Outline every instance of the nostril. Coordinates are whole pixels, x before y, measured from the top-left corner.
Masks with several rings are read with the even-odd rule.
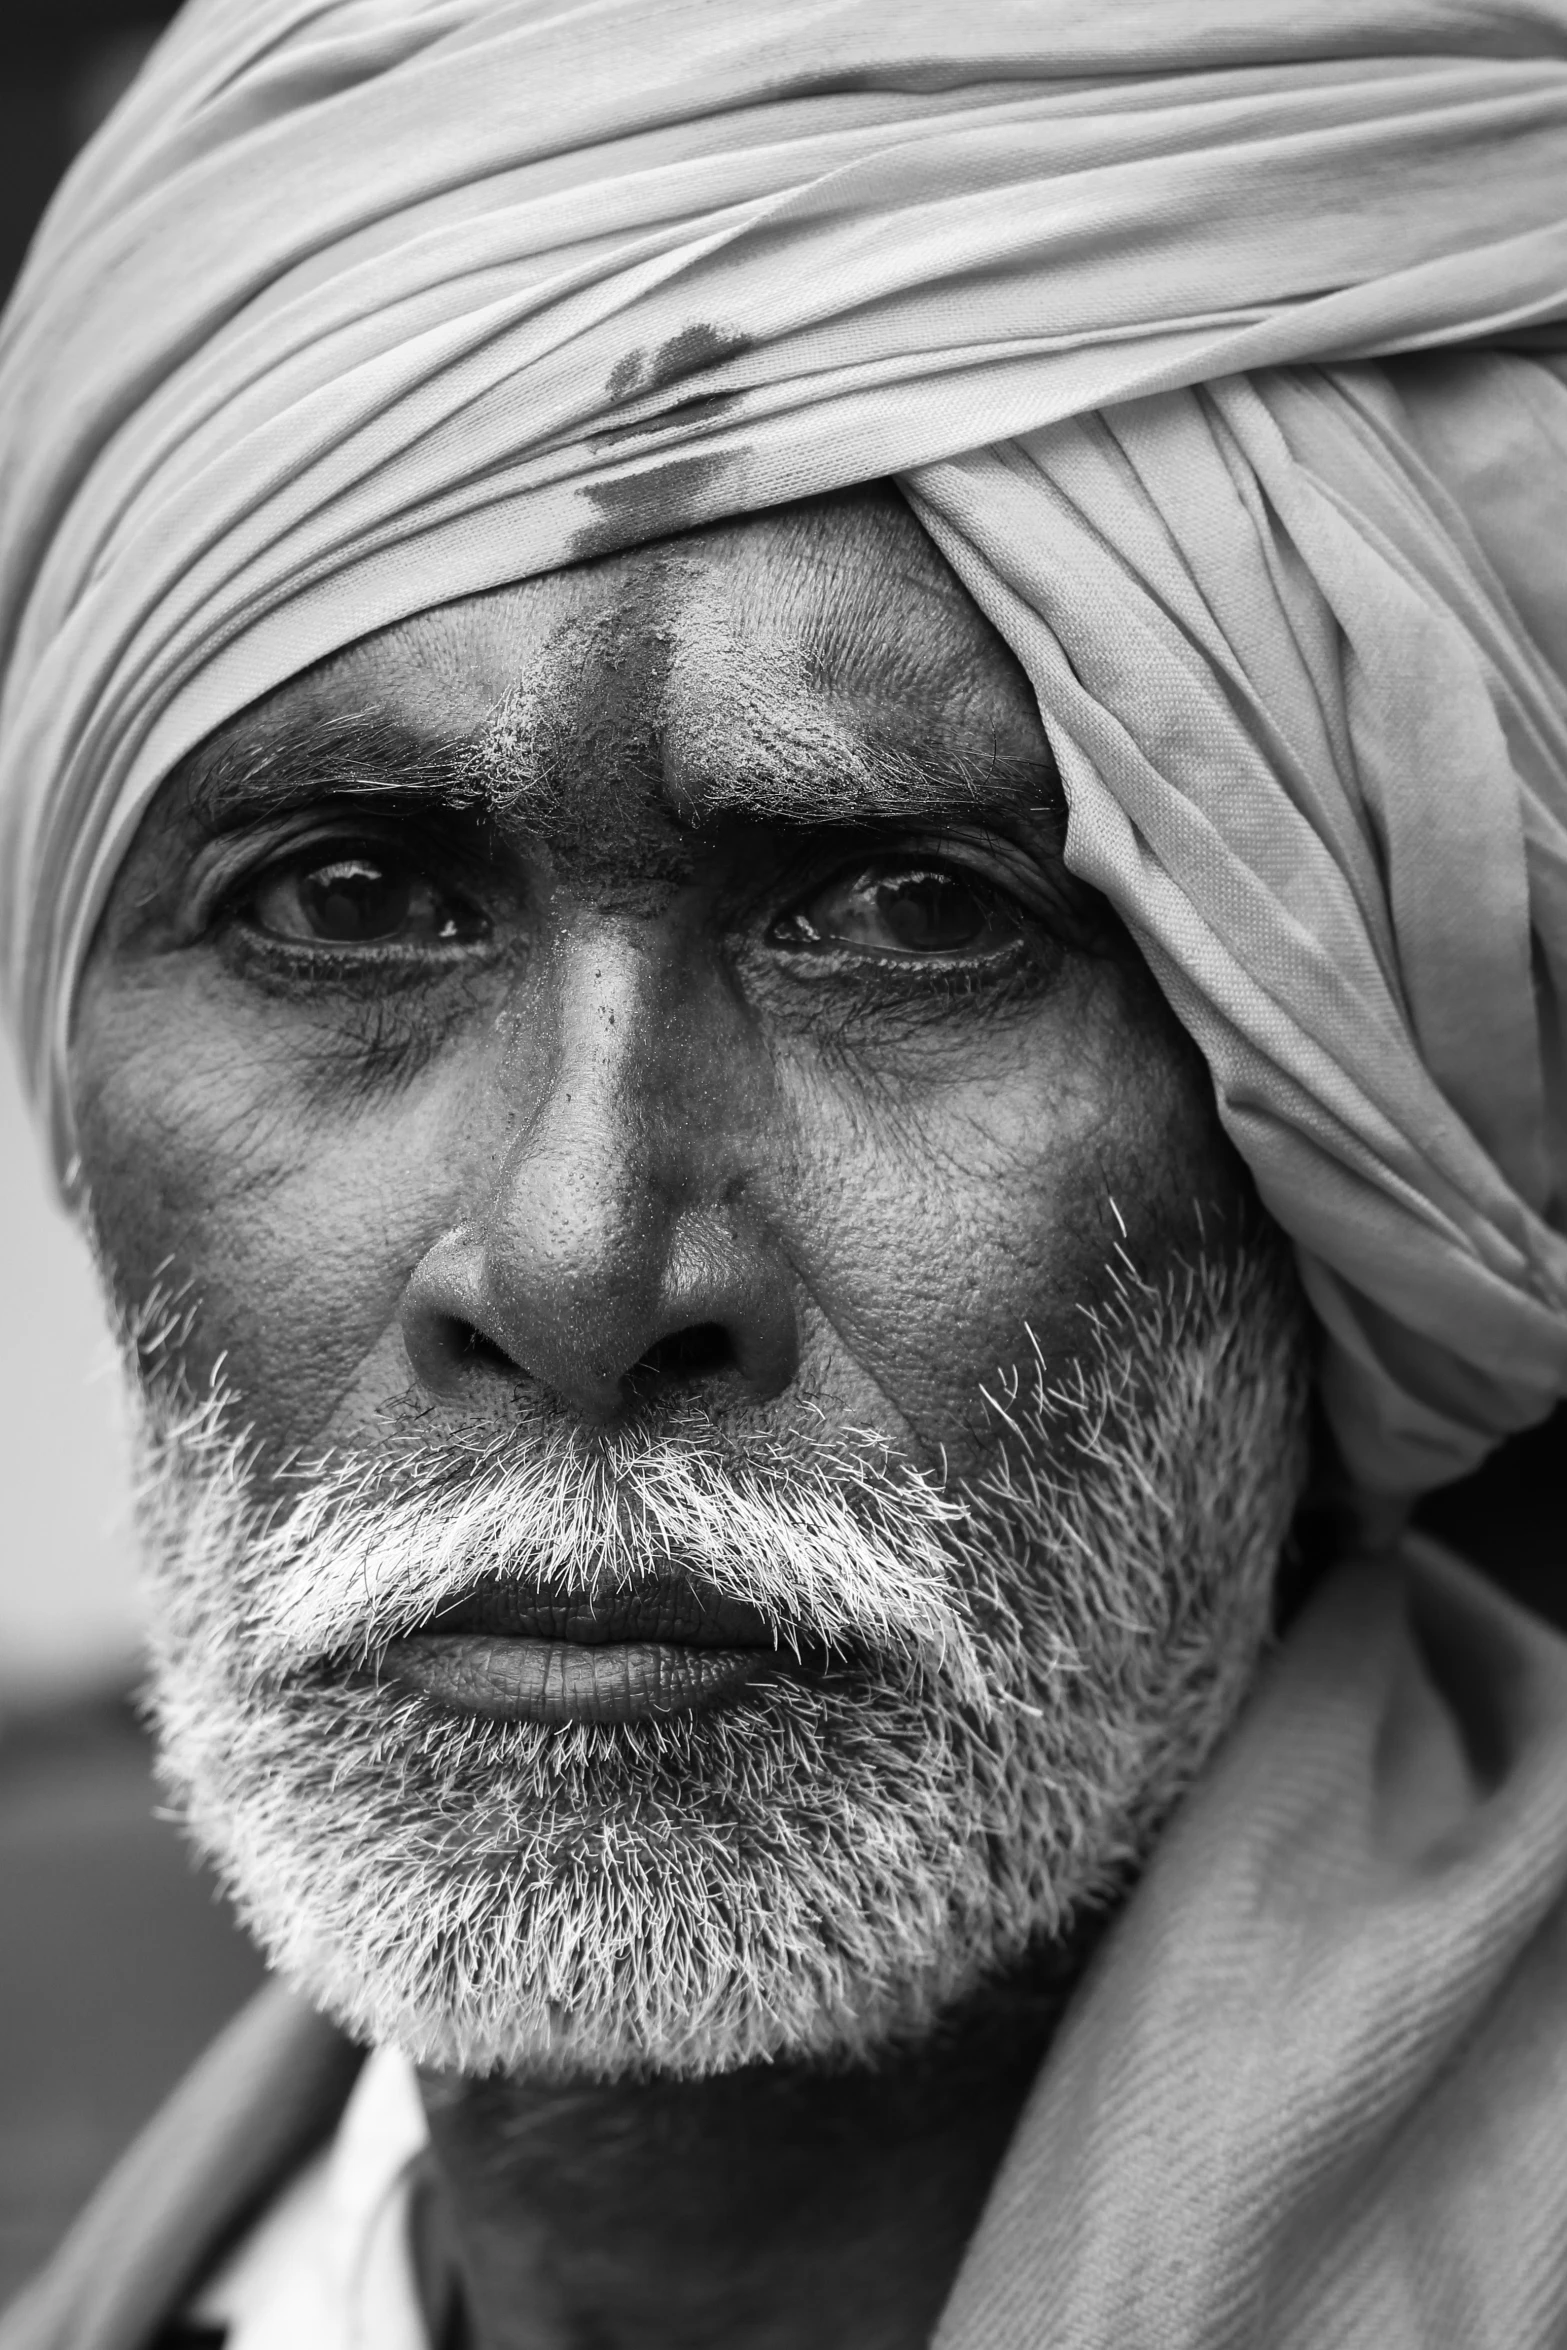
[[[628,1378],[633,1388],[663,1384],[685,1384],[731,1367],[735,1361],[735,1350],[729,1331],[719,1322],[705,1322],[671,1333],[655,1343],[633,1366]]]
[[[505,1350],[474,1325],[455,1321],[451,1327],[449,1343],[452,1356],[464,1364],[484,1369],[499,1370],[515,1375],[517,1367]]]
[[[455,1315],[439,1314],[424,1320],[420,1332],[419,1359],[428,1374],[440,1374],[443,1382],[474,1370],[507,1372],[515,1377],[517,1368],[505,1351],[474,1324]]]

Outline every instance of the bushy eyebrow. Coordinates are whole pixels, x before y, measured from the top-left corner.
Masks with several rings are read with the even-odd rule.
[[[805,827],[988,819],[1004,815],[1065,816],[1064,798],[1053,763],[978,743],[963,750],[932,744],[918,748],[871,733],[802,739],[797,731],[759,734],[753,726],[732,743],[709,742],[698,756],[661,757],[651,744],[615,778],[599,776],[586,788],[581,757],[565,737],[520,742],[513,731],[493,724],[468,737],[431,738],[372,710],[330,715],[313,710],[257,723],[236,722],[189,754],[175,774],[187,819],[214,834],[332,799],[458,810],[544,833],[575,826],[583,799],[599,799],[616,780],[659,797],[676,820],[692,827],[727,818]]]
[[[332,715],[299,712],[258,724],[241,718],[190,753],[171,776],[190,821],[214,833],[328,798],[407,800],[471,808],[482,796],[470,771],[471,747],[461,740],[443,741],[422,736],[373,710]]]

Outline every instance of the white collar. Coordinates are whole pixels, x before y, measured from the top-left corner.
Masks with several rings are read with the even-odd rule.
[[[227,2350],[430,2350],[411,2258],[408,2223],[412,2171],[428,2139],[413,2067],[393,2050],[373,2052],[361,2073],[331,2142],[278,2194],[203,2289],[189,2311],[193,2321],[228,2329]]]

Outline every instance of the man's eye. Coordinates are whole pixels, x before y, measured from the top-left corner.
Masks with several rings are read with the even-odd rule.
[[[249,899],[248,911],[255,925],[277,937],[316,944],[353,945],[452,943],[482,935],[483,922],[474,909],[443,893],[415,868],[387,856],[356,852],[316,863],[299,860],[264,877]]]
[[[880,956],[977,958],[1000,953],[1017,943],[1024,923],[1020,909],[978,877],[951,867],[904,864],[872,866],[832,883],[780,921],[773,934],[783,944],[855,947]]]

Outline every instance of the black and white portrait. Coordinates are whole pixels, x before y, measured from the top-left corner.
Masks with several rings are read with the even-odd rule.
[[[113,1326],[135,1504],[121,1568],[144,1613],[138,1699],[163,1813],[253,1946],[264,1979],[75,2218],[0,2327],[3,2350],[1534,2350],[1567,2340],[1567,1644],[1520,1562],[1567,1379],[1567,20],[1564,0],[973,0],[187,0],[60,181],[0,322],[0,971],[20,1082]]]

